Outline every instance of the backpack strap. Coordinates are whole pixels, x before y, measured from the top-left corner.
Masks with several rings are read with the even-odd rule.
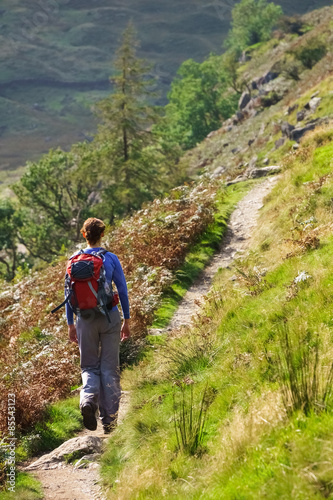
[[[53,314],[68,303],[73,293],[73,292],[71,289],[70,291],[66,298],[61,304],[51,311],[52,315]]]

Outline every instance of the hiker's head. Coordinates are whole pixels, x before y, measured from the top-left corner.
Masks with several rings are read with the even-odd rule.
[[[81,232],[83,236],[91,246],[97,244],[104,235],[105,227],[106,227],[103,221],[99,219],[95,218],[88,218],[84,223],[82,229],[81,227]]]

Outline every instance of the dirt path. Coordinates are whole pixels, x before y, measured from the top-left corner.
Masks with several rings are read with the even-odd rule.
[[[238,204],[231,216],[228,226],[227,232],[222,242],[221,249],[213,258],[209,266],[208,265],[195,284],[187,291],[167,329],[171,330],[178,327],[191,324],[191,317],[200,310],[199,302],[202,297],[207,294],[212,284],[215,275],[219,268],[225,268],[232,262],[237,254],[239,255],[244,252],[248,245],[251,235],[252,229],[256,226],[260,208],[263,206],[263,201],[265,197],[272,189],[277,182],[278,176],[267,178],[262,182],[254,187]]]
[[[98,459],[100,454],[97,454],[94,460],[89,463],[85,468],[78,468],[72,465],[62,462],[54,465],[49,465],[53,468],[42,468],[32,473],[42,484],[44,492],[43,500],[105,500],[100,484]],[[78,437],[92,436],[100,438],[104,441],[109,437],[104,435],[102,424],[98,420],[98,427],[96,431],[90,431],[85,429],[76,436]],[[119,414],[118,425],[121,425],[128,408],[129,402],[128,393],[122,392],[121,404]],[[25,469],[30,472],[32,470]]]
[[[191,323],[191,318],[199,309],[198,301],[210,290],[214,276],[220,267],[227,267],[233,260],[237,254],[244,252],[248,246],[252,230],[257,223],[259,211],[263,204],[263,199],[271,190],[277,181],[277,177],[271,177],[256,185],[238,204],[231,217],[226,235],[221,245],[221,249],[213,258],[210,264],[203,272],[199,280],[189,290],[182,301],[167,330],[179,327],[182,325]],[[99,468],[98,461],[99,455],[96,455],[96,459],[85,468],[77,468],[71,465],[66,465],[62,462],[48,468],[37,470],[34,473],[44,487],[44,500],[105,500],[99,482]],[[124,393],[122,397],[119,421],[120,426],[126,412],[129,402],[128,394]],[[104,440],[105,438],[101,424],[95,432],[84,430],[77,437],[90,436],[96,436]]]

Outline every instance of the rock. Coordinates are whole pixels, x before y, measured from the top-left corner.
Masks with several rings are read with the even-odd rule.
[[[218,166],[220,167],[217,167],[214,171],[211,176],[212,178],[216,178],[223,174],[226,170],[226,168],[222,166]]]
[[[275,79],[279,76],[279,72],[269,71],[267,73],[260,78],[256,80],[256,83],[258,87],[259,87],[268,83]]]
[[[228,147],[229,145],[229,143],[223,143],[222,146],[224,148]]]
[[[267,159],[266,157],[263,161],[263,163],[266,167],[268,165],[269,161],[268,157]]]
[[[298,112],[297,113],[297,122],[305,120],[304,119],[306,114],[306,110],[304,109]]]
[[[245,50],[242,53],[241,57],[240,55],[239,61],[240,63],[244,63],[251,60],[251,57],[249,53]]]
[[[282,146],[283,146],[286,140],[285,137],[282,137],[276,141],[275,142],[275,149],[277,149]]]
[[[293,106],[288,107],[287,114],[289,115],[299,107],[299,105],[298,104],[294,104]]]
[[[290,138],[298,143],[300,140],[307,132],[315,129],[317,125],[317,122],[312,122],[301,128],[296,128],[293,130],[292,130]]]
[[[236,113],[236,117],[238,121],[242,121],[244,119],[244,115],[241,111],[237,111]]]
[[[241,152],[241,147],[238,146],[238,147],[232,149],[231,152],[233,154],[239,154],[237,153]]]
[[[249,102],[250,102],[251,98],[250,94],[247,92],[243,92],[243,93],[240,98],[239,103],[239,109],[241,110],[245,108]]]
[[[293,144],[292,148],[294,149],[292,150],[296,150],[299,149],[299,145],[300,144],[296,143],[294,144]]]
[[[225,186],[229,186],[237,183],[242,182],[247,180],[247,177],[242,175],[239,176],[234,179],[235,180],[229,181],[225,184],[227,185]]]
[[[100,453],[102,449],[102,445],[103,441],[101,437],[87,435],[87,436],[78,437],[70,439],[54,450],[51,453],[44,455],[31,464],[26,469],[27,471],[31,470],[50,469],[57,468],[60,463],[65,460],[65,456],[74,453],[85,455],[89,454]]]
[[[288,136],[286,137],[290,138],[291,134],[295,127],[287,122],[286,121],[282,123],[281,127],[281,131],[283,136]]]
[[[250,147],[255,141],[255,139],[250,139],[248,142],[248,146]]]
[[[99,453],[95,453],[90,455],[85,455],[75,464],[74,469],[90,468],[93,462],[96,462],[101,456],[101,454]]]
[[[304,106],[306,110],[307,109],[308,109],[314,113],[318,107],[321,101],[321,97],[314,97]]]
[[[248,177],[253,179],[276,174],[280,172],[282,167],[278,166],[269,166],[267,167],[260,168],[256,169],[253,169],[250,173],[249,171]]]

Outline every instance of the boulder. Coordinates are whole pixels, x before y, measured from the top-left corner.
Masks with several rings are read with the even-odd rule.
[[[247,92],[243,92],[243,93],[240,98],[239,103],[239,109],[241,110],[245,108],[249,102],[250,102],[251,98],[250,94]]]
[[[306,110],[304,109],[298,112],[297,113],[297,122],[302,121],[303,121],[306,115]]]
[[[291,136],[291,132],[293,131],[295,127],[288,122],[286,121],[282,123],[281,127],[281,131],[283,136],[287,136],[289,139]]]
[[[310,109],[311,112],[315,112],[319,105],[320,105],[321,99],[320,97],[313,97],[305,107],[307,109]],[[308,108],[307,107],[308,105]]]
[[[294,128],[296,129],[292,130],[290,138],[294,141],[299,142],[300,140],[307,132],[315,129],[317,125],[317,122],[312,122],[300,128]]]
[[[237,154],[241,152],[241,147],[238,146],[238,147],[233,148],[231,151],[232,154]]]
[[[258,178],[270,175],[278,174],[281,170],[281,166],[267,166],[269,167],[265,167],[251,170],[248,174],[248,177],[252,179]]]
[[[74,453],[83,456],[89,454],[101,453],[103,440],[101,437],[87,435],[87,436],[78,437],[70,439],[54,450],[51,453],[44,455],[31,464],[26,469],[27,471],[31,470],[52,469],[57,468],[61,462],[65,461],[66,456]]]

